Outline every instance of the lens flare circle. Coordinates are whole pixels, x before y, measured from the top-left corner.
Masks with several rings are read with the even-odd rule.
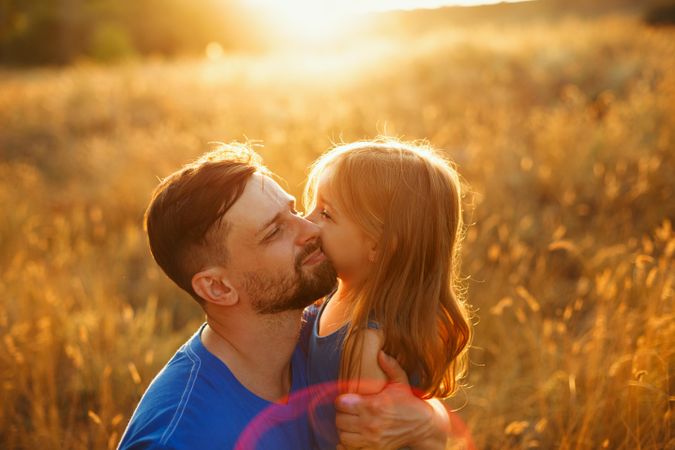
[[[335,398],[340,391],[337,382],[329,382],[317,384],[294,392],[282,399],[277,403],[273,403],[255,417],[241,434],[235,446],[235,450],[246,450],[263,448],[259,446],[266,434],[276,427],[280,426],[284,421],[307,420],[311,423],[314,432],[325,430],[325,425],[316,422],[314,411],[318,408],[333,404]],[[456,412],[448,412],[453,439],[462,441],[465,449],[472,450],[476,448],[470,432],[466,424]],[[417,395],[421,394],[413,388],[413,392]],[[280,410],[284,411],[281,415]]]

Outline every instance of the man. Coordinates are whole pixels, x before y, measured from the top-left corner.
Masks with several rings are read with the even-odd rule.
[[[174,449],[242,448],[312,449],[312,438],[306,413],[310,403],[306,393],[305,355],[298,344],[303,308],[333,290],[337,276],[321,249],[318,227],[305,219],[295,210],[295,201],[274,181],[256,153],[240,143],[219,148],[164,179],[154,192],[145,220],[152,255],[167,275],[202,306],[207,322],[183,345],[151,383],[133,415],[120,444],[121,449],[169,448]],[[343,444],[353,446],[411,445],[444,447],[445,410],[432,407],[412,395],[397,364],[382,354],[380,363],[395,382],[380,394],[367,398],[346,395],[339,399],[337,422]]]

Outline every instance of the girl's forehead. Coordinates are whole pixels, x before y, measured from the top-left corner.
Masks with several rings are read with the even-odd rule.
[[[334,169],[332,166],[327,166],[321,173],[318,178],[317,186],[317,190],[319,194],[325,194],[323,195],[329,194],[332,188],[333,183]]]

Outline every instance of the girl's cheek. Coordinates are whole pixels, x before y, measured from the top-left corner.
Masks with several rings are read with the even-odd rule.
[[[327,230],[325,225],[321,225],[319,231],[319,235],[321,239],[324,252],[328,252],[331,244],[331,233]]]
[[[322,241],[324,245],[326,245],[326,241],[329,240],[329,234],[326,229],[326,227],[325,225],[321,225],[319,228],[319,234]]]

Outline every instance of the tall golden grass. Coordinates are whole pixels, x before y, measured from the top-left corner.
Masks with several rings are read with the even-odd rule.
[[[65,449],[114,448],[143,390],[162,365],[203,319],[197,306],[163,276],[149,256],[141,223],[143,212],[156,181],[207,149],[209,141],[260,139],[265,145],[259,149],[269,166],[288,181],[288,190],[299,195],[308,164],[333,143],[390,134],[408,139],[426,138],[456,161],[471,189],[466,195],[467,236],[462,250],[468,297],[478,312],[468,387],[448,402],[467,423],[477,448],[644,449],[675,448],[672,411],[675,326],[673,303],[675,222],[675,32],[671,29],[649,29],[634,19],[612,17],[593,20],[566,19],[556,23],[452,29],[405,41],[377,40],[332,55],[228,57],[216,62],[182,61],[105,68],[90,66],[0,73],[0,347],[0,446],[4,449]]]

